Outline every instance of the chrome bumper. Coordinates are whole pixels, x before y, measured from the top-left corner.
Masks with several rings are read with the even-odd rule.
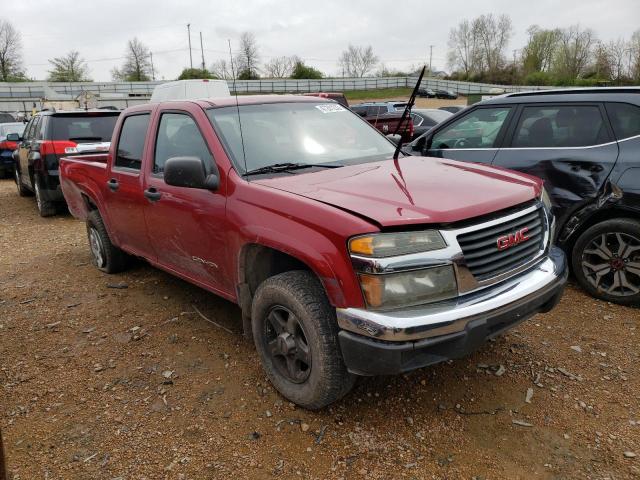
[[[337,317],[340,328],[361,335],[381,340],[401,342],[435,337],[463,331],[470,322],[480,319],[487,319],[513,311],[514,318],[529,316],[535,312],[529,312],[526,305],[541,297],[546,296],[556,290],[561,290],[566,282],[568,272],[565,255],[558,247],[552,247],[546,256],[533,266],[521,273],[500,283],[448,301],[396,311],[379,312],[354,308],[337,308]]]

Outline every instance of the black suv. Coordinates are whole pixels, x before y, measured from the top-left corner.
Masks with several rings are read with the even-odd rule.
[[[640,304],[640,88],[601,88],[597,89],[571,89],[509,94],[483,101],[460,112],[405,147],[405,152],[487,164],[525,172],[543,179],[556,216],[555,239],[571,258],[572,271],[579,284],[593,296],[609,301],[625,304]]]
[[[114,127],[120,112],[106,109],[96,109],[94,110],[60,111],[42,111],[33,116],[27,125],[21,138],[16,134],[9,134],[6,140],[18,140],[19,144],[13,155],[15,163],[15,179],[19,195],[24,196],[34,193],[38,210],[42,217],[54,215],[59,205],[64,205],[64,198],[61,191],[58,173],[58,161],[61,156],[94,151],[103,151],[108,149]]]

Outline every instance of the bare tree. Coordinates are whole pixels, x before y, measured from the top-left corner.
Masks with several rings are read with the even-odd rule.
[[[135,37],[128,41],[124,65],[120,69],[114,68],[111,72],[114,80],[133,81],[149,81],[151,78],[151,70],[150,53],[148,48]]]
[[[559,76],[569,79],[574,79],[579,77],[585,70],[589,62],[596,39],[595,33],[590,29],[581,29],[579,25],[574,25],[562,30],[560,35],[558,52],[556,56],[555,64],[554,68]]]
[[[629,43],[630,67],[630,76],[635,82],[640,82],[640,30],[636,30],[633,34]]]
[[[85,61],[80,56],[79,51],[72,51],[62,57],[57,57],[49,60],[53,68],[53,69],[49,71],[49,81],[56,82],[74,82],[91,81],[88,77],[88,67]]]
[[[248,78],[246,79],[258,78],[259,51],[254,34],[250,32],[243,32],[240,37],[240,41],[239,50],[236,61],[239,68],[239,72],[236,72],[239,78]]]
[[[272,78],[286,78],[291,76],[296,62],[302,61],[296,56],[281,56],[279,57],[274,57],[263,65],[263,70],[266,76]]]
[[[4,20],[0,20],[0,81],[11,81],[24,76],[22,65],[22,46],[20,33],[15,28],[12,24]]]
[[[628,54],[631,48],[630,41],[629,43],[622,39],[612,40],[605,46],[611,63],[611,80],[621,80],[630,70],[630,57]]]
[[[479,41],[479,34],[476,21],[470,21],[465,19],[456,26],[450,30],[448,44],[449,48],[448,57],[448,63],[450,68],[463,73],[466,79],[473,74],[482,72],[482,58]]]
[[[495,18],[492,13],[479,16],[474,22],[474,29],[477,33],[481,48],[481,55],[483,56],[487,69],[489,73],[494,73],[504,66],[505,62],[505,57],[504,53],[513,32],[512,21],[508,15],[501,15]]]
[[[375,68],[379,58],[375,55],[371,46],[356,46],[349,44],[347,50],[343,51],[339,59],[339,64],[346,76],[353,77],[363,77]]]
[[[228,80],[233,78],[233,74],[230,62],[224,59],[220,59],[213,63],[209,69],[210,72],[216,77],[220,79]]]
[[[536,72],[548,72],[551,68],[559,43],[559,39],[562,32],[558,29],[542,29],[536,25],[532,25],[527,31],[529,36],[527,44],[522,48],[522,60],[525,73]]]

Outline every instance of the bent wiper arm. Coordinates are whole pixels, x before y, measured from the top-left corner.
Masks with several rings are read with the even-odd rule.
[[[417,94],[419,88],[425,72],[426,64],[422,69],[418,79],[408,102],[404,110],[400,121],[394,132],[394,136],[402,128],[406,119],[408,122],[408,117],[415,102]],[[393,158],[395,162],[397,161],[403,144],[402,140],[401,138],[396,147]]]

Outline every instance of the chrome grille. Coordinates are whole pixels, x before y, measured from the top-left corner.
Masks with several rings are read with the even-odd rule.
[[[544,247],[545,227],[542,208],[538,208],[514,219],[499,224],[458,235],[457,240],[463,253],[466,265],[477,281],[482,281],[505,273],[531,261],[540,254]],[[499,238],[516,232],[526,227],[528,228],[528,240],[519,243],[503,250],[499,250],[497,244]]]

